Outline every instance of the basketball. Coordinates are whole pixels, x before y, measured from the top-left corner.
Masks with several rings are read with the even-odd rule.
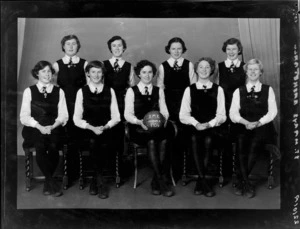
[[[147,125],[148,130],[150,131],[154,131],[159,129],[162,128],[165,122],[165,119],[163,115],[158,111],[149,111],[144,117],[143,122],[146,127]]]

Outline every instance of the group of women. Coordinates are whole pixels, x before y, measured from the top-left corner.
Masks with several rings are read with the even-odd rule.
[[[174,191],[168,176],[171,162],[174,171],[179,171],[180,158],[186,146],[190,146],[198,176],[193,194],[211,197],[215,195],[212,185],[207,180],[208,161],[213,150],[219,142],[236,142],[241,174],[238,185],[233,192],[237,195],[245,195],[250,198],[255,196],[255,187],[249,181],[248,177],[260,152],[259,148],[262,144],[273,140],[275,131],[272,121],[278,113],[273,88],[261,83],[260,79],[263,73],[263,65],[259,59],[251,59],[246,64],[238,58],[243,49],[239,39],[231,38],[224,42],[222,50],[227,55],[227,59],[217,65],[211,57],[200,58],[195,64],[182,57],[187,49],[183,40],[177,37],[171,38],[165,48],[166,53],[171,56],[158,67],[158,74],[155,64],[147,60],[141,60],[134,67],[121,57],[128,46],[121,36],[113,36],[107,43],[112,56],[109,60],[101,61],[96,60],[88,62],[77,55],[81,45],[76,35],[69,35],[62,38],[61,45],[64,57],[53,64],[46,61],[39,61],[32,70],[33,77],[38,79],[38,83],[25,89],[20,114],[20,118],[23,128],[24,145],[33,145],[36,149],[36,161],[45,177],[43,195],[61,196],[62,192],[53,174],[58,163],[58,147],[61,134],[65,125],[69,147],[68,160],[69,176],[75,181],[78,168],[78,149],[84,138],[87,139],[92,158],[94,175],[90,185],[89,193],[105,200],[109,195],[107,185],[103,176],[103,170],[109,154],[115,150],[120,152],[124,151],[124,122],[127,121],[132,141],[148,145],[148,152],[154,173],[151,184],[152,195],[174,196]],[[149,131],[143,120],[146,113],[154,110],[159,111],[166,120],[164,127],[154,133]],[[170,137],[169,119],[178,126],[178,134],[175,140]],[[158,75],[156,86],[152,79]],[[139,78],[139,82],[135,85],[135,75]],[[218,75],[217,80],[212,80],[212,75]]]

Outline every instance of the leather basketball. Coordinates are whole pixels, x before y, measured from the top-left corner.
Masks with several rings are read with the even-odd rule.
[[[143,122],[145,126],[147,126],[149,131],[154,131],[159,129],[162,128],[165,122],[165,119],[163,115],[158,111],[149,111],[144,117]]]

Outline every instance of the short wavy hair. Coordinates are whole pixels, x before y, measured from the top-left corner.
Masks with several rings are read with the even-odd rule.
[[[253,64],[257,64],[258,65],[261,72],[262,75],[264,71],[264,70],[263,66],[262,61],[256,58],[252,58],[254,59],[250,59],[243,67],[245,72],[247,72],[248,66]]]
[[[103,62],[96,60],[92,60],[94,61],[90,61],[85,68],[85,72],[87,73],[91,70],[90,69],[94,67],[94,68],[98,68],[102,70],[103,75],[105,75],[106,71],[106,70],[105,66]]]
[[[185,53],[187,50],[187,49],[184,42],[181,38],[177,37],[173,37],[175,38],[170,39],[167,46],[165,46],[165,49],[166,53],[170,54],[170,51],[169,51],[172,44],[173,43],[180,43],[182,46],[183,52],[181,53]]]
[[[209,63],[211,70],[210,76],[214,74],[215,69],[216,65],[216,61],[209,57],[204,57],[200,58],[196,63],[195,62],[194,69],[196,73],[200,62],[203,61],[207,61]]]
[[[232,45],[236,44],[238,48],[239,53],[238,51],[239,56],[241,53],[242,55],[243,49],[243,47],[239,39],[235,38],[231,38],[227,40],[223,43],[222,50],[225,54],[226,53],[226,49],[228,45]]]
[[[51,63],[47,61],[43,60],[42,60],[40,61],[35,65],[31,71],[32,76],[36,79],[40,79],[38,77],[38,72],[48,66],[49,66],[49,67],[53,75],[55,72],[54,68],[53,68]]]
[[[65,52],[64,47],[64,46],[66,42],[67,41],[73,39],[75,39],[77,43],[77,51],[78,53],[81,47],[80,41],[79,40],[77,36],[73,34],[70,35],[64,36],[61,41],[61,43],[62,51]]]
[[[115,41],[117,40],[121,40],[122,42],[123,48],[124,48],[123,52],[124,51],[127,49],[127,45],[125,40],[120,36],[114,36],[108,40],[107,44],[110,51],[111,52],[112,52],[111,48],[111,44]]]
[[[135,74],[140,78],[139,76],[140,74],[141,69],[145,67],[145,66],[149,66],[151,67],[153,72],[153,76],[155,76],[157,72],[157,69],[154,63],[153,63],[148,60],[142,60],[138,62],[134,68]]]

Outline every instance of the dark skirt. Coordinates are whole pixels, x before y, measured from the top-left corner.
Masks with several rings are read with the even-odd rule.
[[[169,121],[167,125],[167,126],[154,131],[152,131],[144,130],[141,126],[132,124],[128,124],[130,139],[132,141],[135,143],[140,144],[148,144],[146,143],[150,140],[154,140],[158,142],[167,139],[173,139],[175,134],[173,126]]]
[[[263,141],[266,144],[275,144],[276,146],[277,140],[277,133],[274,126],[273,122],[272,122],[259,127],[252,130],[247,130],[244,125],[240,124],[235,124],[232,129],[233,134],[238,137],[242,135],[250,136],[249,137],[249,139],[255,138],[255,139]]]

